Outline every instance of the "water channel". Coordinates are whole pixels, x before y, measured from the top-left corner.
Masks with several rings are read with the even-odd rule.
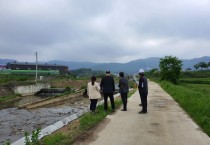
[[[15,101],[13,107],[10,107],[5,109],[1,109],[0,112],[0,145],[1,145],[7,141],[9,141],[13,142],[19,139],[24,136],[24,133],[27,132],[31,134],[32,131],[37,129],[38,128],[44,128],[77,112],[83,109],[89,105],[89,101],[87,98],[79,97],[76,102],[71,100],[72,101],[67,101],[61,105],[53,106],[53,105],[35,109],[31,110],[23,109],[18,109],[16,106],[27,103],[37,101],[43,99],[43,98],[35,96],[28,96]]]

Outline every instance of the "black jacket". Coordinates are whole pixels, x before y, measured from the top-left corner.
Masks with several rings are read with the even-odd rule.
[[[106,76],[102,78],[100,85],[103,92],[104,93],[114,93],[115,89],[115,85],[114,78],[111,76]]]
[[[129,91],[128,81],[125,77],[121,77],[119,80],[119,86],[118,84],[119,88],[119,92],[122,93],[128,93]]]
[[[147,78],[145,76],[141,76],[139,80],[139,84],[138,87],[139,91],[144,93],[148,93],[148,85]]]

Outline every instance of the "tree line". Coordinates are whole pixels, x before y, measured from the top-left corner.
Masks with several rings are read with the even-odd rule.
[[[169,56],[165,56],[165,57],[160,59],[159,66],[160,70],[156,69],[156,68],[149,71],[148,74],[150,76],[160,77],[162,81],[163,80],[166,80],[171,82],[175,84],[177,84],[179,79],[180,79],[181,74],[182,70],[182,65],[183,67],[182,61],[177,58],[178,57]],[[206,69],[210,67],[210,62],[199,62],[199,63],[194,65],[194,66],[197,71],[200,67],[201,70],[206,68]]]
[[[210,62],[205,63],[207,62],[200,62],[196,64],[195,63],[194,67],[197,71],[200,67],[201,71],[202,69],[206,69],[210,67]]]

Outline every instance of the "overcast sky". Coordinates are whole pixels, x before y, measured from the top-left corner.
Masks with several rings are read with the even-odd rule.
[[[4,58],[15,59],[19,61],[35,61],[35,52],[38,52],[38,57],[39,61],[59,60],[70,61],[109,62],[124,62],[151,57],[163,57],[166,55],[178,56],[176,57],[188,59],[204,56],[210,56],[210,0],[0,0],[0,58]]]

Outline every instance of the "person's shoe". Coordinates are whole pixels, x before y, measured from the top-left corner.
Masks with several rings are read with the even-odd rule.
[[[139,106],[142,106],[142,104],[139,104]]]
[[[146,114],[148,112],[146,111],[140,111],[139,114]]]
[[[127,111],[127,109],[123,109],[120,111]]]

